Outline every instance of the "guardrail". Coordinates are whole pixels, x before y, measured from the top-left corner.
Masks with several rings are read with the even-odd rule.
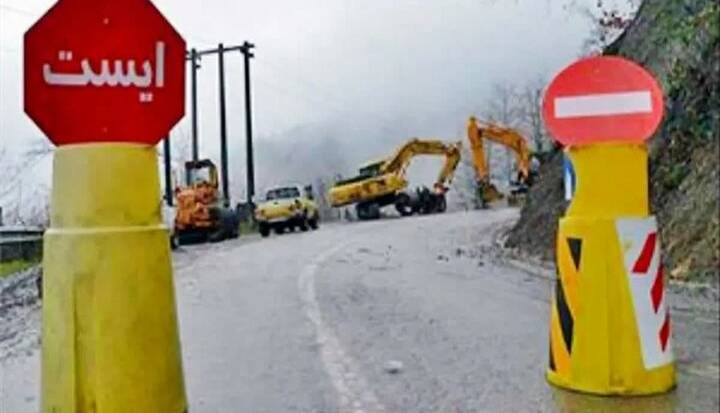
[[[42,241],[44,229],[40,228],[14,227],[0,227],[0,263],[18,260],[38,260],[42,255]]]

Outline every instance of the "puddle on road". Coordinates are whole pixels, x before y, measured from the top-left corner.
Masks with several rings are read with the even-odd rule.
[[[678,367],[681,371],[687,374],[692,375],[698,376],[716,381],[720,380],[720,368],[717,364],[707,363],[690,363],[686,365],[679,364]]]
[[[672,413],[676,411],[677,399],[676,391],[664,395],[656,396],[612,397],[595,396],[553,388],[552,391],[555,404],[559,413],[636,413]]]
[[[717,411],[718,402],[717,393],[718,368],[714,363],[705,364],[697,363],[685,366],[680,362],[677,366],[678,376],[678,387],[667,394],[650,396],[604,397],[569,391],[550,386],[554,407],[558,413],[661,413]]]

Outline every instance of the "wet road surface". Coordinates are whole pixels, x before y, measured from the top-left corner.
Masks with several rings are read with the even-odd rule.
[[[494,240],[517,217],[517,211],[506,209],[341,225],[329,225],[316,232],[289,234],[264,240],[254,236],[231,242],[184,247],[174,255],[183,356],[188,395],[193,413],[236,412],[262,413],[295,412],[399,412],[713,412],[718,410],[718,328],[716,300],[696,300],[683,294],[671,294],[680,387],[669,395],[625,399],[594,397],[553,389],[543,378],[547,361],[549,300],[552,280],[517,269],[505,261]],[[37,412],[38,347],[34,351],[20,352],[0,360],[0,412]]]

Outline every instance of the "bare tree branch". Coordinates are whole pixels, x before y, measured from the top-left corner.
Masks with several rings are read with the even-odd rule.
[[[49,189],[47,185],[36,183],[28,184],[26,177],[39,163],[52,153],[52,146],[44,141],[39,141],[33,145],[18,158],[12,156],[6,147],[0,147],[0,194],[0,202],[4,203],[3,208],[7,223],[38,226],[46,226],[48,221],[48,199]]]

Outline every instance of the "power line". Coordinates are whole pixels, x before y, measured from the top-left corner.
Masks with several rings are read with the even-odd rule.
[[[43,14],[40,12],[15,7],[0,3],[0,9],[4,10],[20,15],[28,17],[37,18]],[[0,47],[0,52],[4,53],[15,54],[19,53],[21,49],[4,47]]]
[[[37,17],[41,15],[41,13],[39,12],[29,10],[7,5],[0,3],[0,9],[3,9],[14,13],[31,17]]]
[[[39,164],[45,160],[47,156],[51,154],[50,152],[37,151],[39,152],[28,151],[23,155],[27,158],[18,163],[10,172],[10,176],[8,180],[9,184],[3,188],[0,188],[0,199],[4,198],[17,189],[19,186],[24,184],[24,178],[27,177],[29,171],[33,171]]]
[[[327,99],[335,102],[341,106],[344,107],[347,112],[358,112],[355,108],[356,104],[341,95],[336,94],[327,87],[320,84],[310,79],[310,78],[298,71],[294,71],[295,78],[300,79],[300,83],[313,93],[319,92]],[[392,117],[388,116],[381,112],[375,112],[373,113],[366,113],[367,116],[388,123],[392,123],[395,121]],[[274,68],[277,73],[280,73],[281,68],[273,63],[265,62]]]
[[[308,79],[295,70],[294,74],[296,79],[300,81],[300,84],[304,86],[308,92],[314,95],[317,95],[319,91],[324,96],[326,100],[330,100],[344,107],[351,103],[346,101],[345,101],[332,94],[316,83]],[[262,63],[266,64],[269,68],[281,77],[285,77],[280,67],[275,65],[264,59],[263,59]]]
[[[214,42],[204,38],[193,35],[187,35],[186,38],[194,43],[209,47],[213,47],[217,46],[217,42]]]
[[[247,171],[247,183],[248,205],[252,205],[252,197],[254,193],[254,165],[252,131],[252,116],[250,88],[250,59],[255,57],[253,50],[256,46],[246,40],[242,45],[226,47],[223,43],[219,43],[217,48],[202,50],[191,49],[187,54],[186,59],[192,64],[192,92],[193,158],[196,162],[198,156],[197,103],[197,75],[198,63],[202,56],[213,55],[218,56],[220,115],[221,157],[222,188],[225,207],[229,206],[230,199],[229,194],[227,149],[226,100],[225,75],[225,53],[239,51],[244,57],[245,104]]]
[[[329,103],[318,96],[310,94],[303,93],[281,86],[258,75],[257,80],[264,85],[285,96],[287,96],[311,105],[316,105],[321,104],[326,105]],[[342,108],[332,105],[336,111],[341,112],[347,109]]]
[[[329,102],[342,111],[350,113],[354,113],[358,112],[352,107],[356,106],[351,102],[341,98],[330,92],[324,87],[295,71],[293,76],[299,81],[296,84],[303,86],[310,96],[317,97],[319,102],[326,106]],[[259,63],[265,63],[270,69],[281,77],[285,77],[282,68],[263,59]],[[385,122],[392,123],[394,119],[379,113],[366,114],[368,116]],[[323,95],[322,97],[317,95]]]
[[[30,17],[40,17],[44,12],[21,8],[0,3],[0,8],[8,11],[14,13]],[[190,40],[194,43],[199,44],[206,46],[213,46],[217,44],[217,43],[196,35],[187,35],[183,36]]]

